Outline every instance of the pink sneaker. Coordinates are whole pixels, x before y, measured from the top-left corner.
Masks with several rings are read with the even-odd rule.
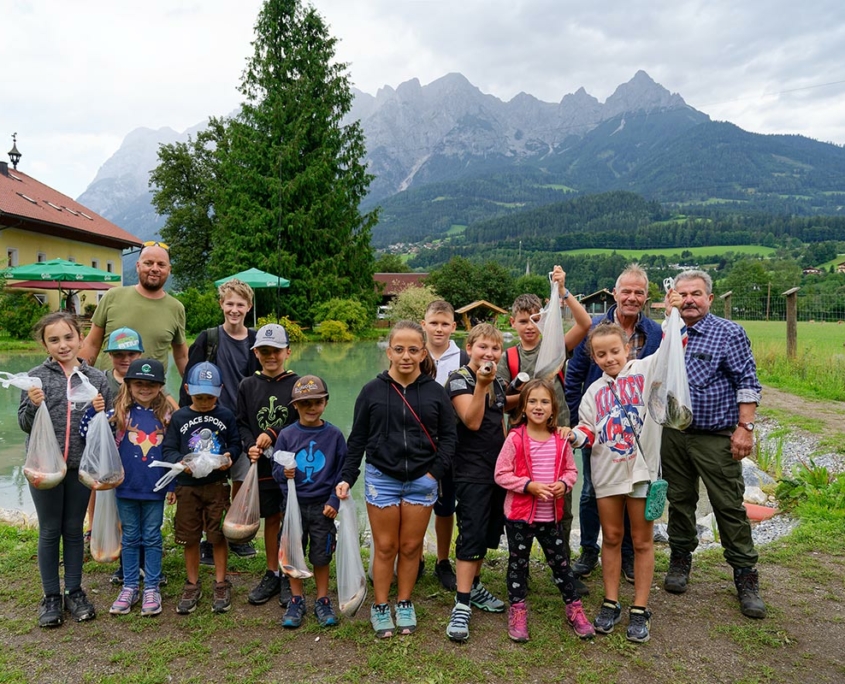
[[[512,604],[509,609],[508,616],[508,635],[512,641],[523,643],[529,641],[529,635],[527,625],[527,610],[525,602],[523,601]]]
[[[581,600],[577,600],[565,606],[567,620],[572,627],[577,636],[583,639],[590,638],[595,636],[595,631],[593,626],[585,615]]]

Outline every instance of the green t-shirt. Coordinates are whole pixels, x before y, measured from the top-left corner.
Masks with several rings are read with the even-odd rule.
[[[140,334],[144,350],[143,357],[158,359],[164,366],[166,371],[172,344],[181,344],[185,342],[185,311],[183,305],[169,294],[160,299],[149,299],[138,293],[134,286],[125,286],[109,290],[100,301],[92,318],[92,323],[104,329],[103,350],[107,345],[109,334],[120,327],[129,327]],[[101,350],[96,364],[98,368],[107,369],[113,367],[107,354]]]
[[[524,350],[520,342],[517,347],[519,358],[519,371],[527,373],[533,379],[537,358],[543,340],[533,350]],[[557,375],[552,380],[559,406],[558,421],[558,426],[569,426],[569,410],[565,398],[563,385]],[[507,350],[505,350],[497,367],[497,375],[507,387],[512,379],[508,363]],[[514,410],[509,415],[511,420],[515,419]],[[567,352],[567,357],[571,356]]]

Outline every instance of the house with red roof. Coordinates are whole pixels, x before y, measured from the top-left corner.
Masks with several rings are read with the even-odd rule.
[[[123,250],[140,248],[141,240],[65,195],[4,162],[0,161],[0,256],[3,268],[19,266],[60,258],[121,275]],[[81,314],[87,304],[96,304],[106,289],[115,283],[76,283],[69,307]],[[24,284],[24,289],[32,292],[54,310],[59,308],[59,292],[55,282],[29,281]],[[10,280],[7,285],[21,285]]]

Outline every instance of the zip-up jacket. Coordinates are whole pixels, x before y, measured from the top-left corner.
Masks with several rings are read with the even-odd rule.
[[[422,374],[406,388],[397,383],[384,371],[363,387],[355,403],[352,428],[347,442],[348,452],[341,479],[351,486],[358,480],[362,458],[366,452],[367,462],[389,476],[402,481],[410,481],[429,473],[439,481],[451,466],[456,443],[455,413],[445,389],[429,376]],[[422,421],[428,436],[410,410],[405,401]],[[436,451],[429,439],[429,435],[436,446]]]
[[[501,450],[496,464],[495,479],[497,484],[507,490],[504,506],[505,515],[508,520],[525,522],[533,525],[537,501],[536,497],[527,493],[527,487],[533,479],[533,471],[530,450],[530,442],[525,425],[520,425],[510,432]],[[555,442],[555,479],[564,483],[567,496],[571,493],[578,474],[570,444],[555,432],[551,437]],[[564,496],[554,501],[555,523],[563,518]]]

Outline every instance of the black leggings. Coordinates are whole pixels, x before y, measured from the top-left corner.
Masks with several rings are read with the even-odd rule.
[[[547,562],[552,571],[555,583],[567,604],[579,599],[574,587],[574,577],[571,570],[568,546],[559,523],[552,522],[528,523],[507,520],[505,524],[509,550],[509,559],[507,575],[507,587],[510,604],[524,601],[527,594],[528,567],[531,548],[536,537],[546,557]]]
[[[49,595],[62,594],[59,576],[59,547],[62,542],[64,567],[65,589],[71,592],[81,587],[84,548],[83,525],[91,492],[78,478],[78,469],[68,469],[64,480],[52,489],[40,490],[30,486],[30,493],[36,509],[39,524],[38,563],[44,594]]]

